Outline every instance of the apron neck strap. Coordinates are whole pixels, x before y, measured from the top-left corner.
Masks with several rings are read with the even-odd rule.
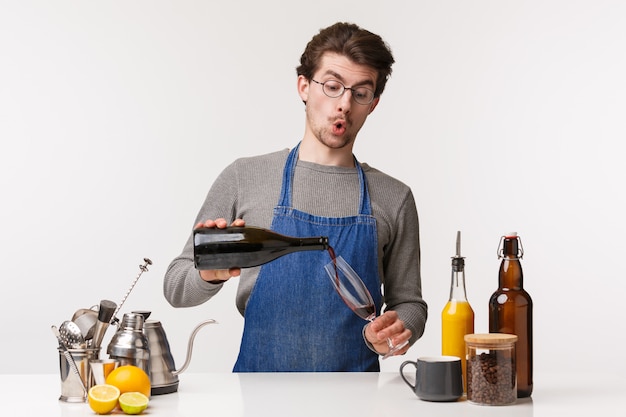
[[[293,178],[298,158],[298,154],[300,143],[291,150],[286,161],[283,173],[283,177],[281,193],[278,205],[286,207],[292,207],[292,198]],[[358,175],[359,175],[360,189],[360,194],[359,215],[371,215],[371,204],[364,172],[358,160],[353,156]]]

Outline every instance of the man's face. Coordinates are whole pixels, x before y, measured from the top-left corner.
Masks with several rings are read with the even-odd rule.
[[[354,100],[352,91],[346,89],[342,96],[335,98],[328,97],[323,91],[322,85],[300,76],[298,80],[298,90],[302,100],[306,102],[306,126],[305,137],[312,136],[329,148],[337,149],[349,146],[351,149],[358,133],[368,116],[375,108],[380,99],[376,98],[368,105],[359,104]],[[375,90],[376,85],[377,73],[373,68],[355,63],[344,56],[334,53],[325,53],[318,68],[312,79],[322,84],[330,80],[338,81],[346,87],[352,88],[363,87]]]

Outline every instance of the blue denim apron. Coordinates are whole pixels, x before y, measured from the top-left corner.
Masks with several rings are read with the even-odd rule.
[[[378,355],[368,348],[363,339],[362,330],[366,322],[349,309],[335,291],[323,266],[332,260],[327,251],[303,251],[284,256],[262,266],[246,307],[244,329],[238,358],[233,372],[292,372],[379,371]],[[342,256],[364,280],[371,293],[379,314],[382,300],[378,270],[376,221],[371,214],[371,206],[365,177],[359,163],[355,160],[360,182],[360,207],[358,215],[338,218],[315,216],[292,208],[292,182],[298,155],[299,144],[289,153],[284,170],[280,201],[275,209],[271,229],[285,235],[302,237],[327,236],[338,257]]]

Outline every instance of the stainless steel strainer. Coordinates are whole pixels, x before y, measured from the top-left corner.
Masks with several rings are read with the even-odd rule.
[[[58,330],[59,332],[59,336],[65,346],[69,349],[82,349],[86,348],[86,343],[81,331],[79,327],[73,321],[65,320],[60,326]]]

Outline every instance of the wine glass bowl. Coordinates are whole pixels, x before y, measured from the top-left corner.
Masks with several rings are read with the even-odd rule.
[[[347,262],[340,255],[334,260],[324,266],[335,289],[346,305],[361,318],[365,320],[371,321],[375,318],[376,312],[373,300],[371,294],[359,276]]]
[[[376,316],[376,307],[370,292],[360,277],[343,257],[338,256],[324,267],[336,291],[347,306],[356,314],[363,319],[371,322],[375,320]],[[390,338],[386,338],[389,349],[388,353],[383,356],[383,360],[393,355],[393,354],[404,347],[409,342],[407,341],[399,345],[394,346]]]

